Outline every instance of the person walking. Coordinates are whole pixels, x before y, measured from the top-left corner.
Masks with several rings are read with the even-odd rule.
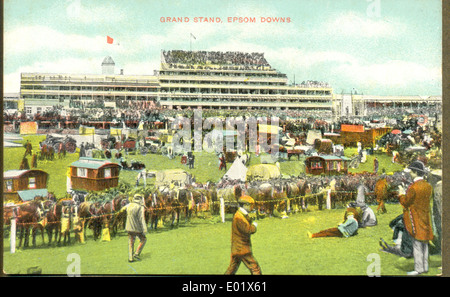
[[[405,228],[412,237],[413,241],[414,271],[408,272],[407,275],[417,275],[428,272],[428,242],[433,240],[433,235],[430,212],[430,201],[433,191],[432,186],[423,178],[427,172],[424,164],[419,161],[414,161],[404,171],[409,172],[414,181],[406,190],[401,186],[399,186],[399,200],[404,209],[403,212],[403,217]]]
[[[221,153],[219,157],[219,170],[226,169],[224,170],[228,169],[226,167],[226,159],[224,153]]]
[[[121,211],[125,210],[127,212],[126,229],[128,233],[128,262],[140,261],[140,255],[145,245],[147,240],[146,236],[147,228],[147,224],[145,220],[145,210],[144,199],[141,194],[136,194],[133,198],[132,202],[123,208]],[[139,237],[140,242],[135,252],[134,253],[134,249],[136,237]]]
[[[379,162],[376,156],[374,159],[374,165],[373,163],[374,167],[374,173],[377,174],[378,172],[379,166]]]
[[[25,149],[26,149],[24,157],[25,157],[29,154],[30,155],[32,155],[32,145],[28,139],[25,145]]]
[[[192,152],[188,152],[188,161],[189,169],[194,169],[194,165],[195,157],[193,153]]]
[[[237,271],[242,261],[250,271],[252,275],[261,275],[261,269],[257,261],[253,255],[251,241],[251,235],[257,231],[257,223],[252,221],[252,220],[249,216],[249,212],[253,209],[255,202],[250,196],[244,195],[239,198],[238,202],[240,207],[236,212],[233,218],[232,226],[231,245],[231,261],[225,273],[227,275],[234,275]]]
[[[388,197],[388,184],[387,177],[382,177],[376,182],[374,190],[376,198],[377,203],[378,201],[377,213],[387,213],[387,211],[385,205],[385,201]]]

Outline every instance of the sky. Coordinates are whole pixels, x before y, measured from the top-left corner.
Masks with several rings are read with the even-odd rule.
[[[291,1],[215,0],[109,0],[4,0],[4,57],[3,61],[4,93],[16,93],[20,92],[20,73],[28,72],[82,74],[101,74],[101,63],[106,56],[111,56],[116,64],[115,71],[117,75],[122,68],[125,75],[152,75],[160,66],[161,50],[188,50],[262,52],[272,67],[287,75],[290,82],[300,83],[307,80],[326,81],[333,87],[335,93],[348,93],[354,89],[361,93],[369,95],[442,95],[442,5],[440,0],[298,0]],[[256,22],[233,22],[233,17],[254,18]],[[270,17],[284,18],[285,22],[262,22]],[[200,21],[200,17],[213,18],[214,22]],[[107,44],[106,35],[114,39],[114,44]],[[171,21],[180,16],[183,22]]]

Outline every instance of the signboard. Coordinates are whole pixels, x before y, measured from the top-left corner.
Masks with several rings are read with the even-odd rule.
[[[38,125],[37,122],[21,122],[20,125],[20,134],[37,134]]]
[[[355,125],[341,124],[341,132],[364,132],[364,126],[362,125]]]
[[[79,134],[82,135],[95,135],[95,127],[88,127],[81,125],[79,129]]]

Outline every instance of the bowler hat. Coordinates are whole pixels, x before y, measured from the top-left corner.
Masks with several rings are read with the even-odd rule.
[[[413,161],[408,167],[408,169],[415,171],[417,171],[423,173],[427,173],[427,172],[426,168],[423,162],[419,161]]]

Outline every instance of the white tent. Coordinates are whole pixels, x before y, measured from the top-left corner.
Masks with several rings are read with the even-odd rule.
[[[315,140],[318,139],[322,140],[322,135],[320,130],[309,130],[307,136],[307,138],[306,143],[312,145],[313,145]]]
[[[246,180],[247,168],[243,163],[243,160],[239,157],[237,157],[232,164],[227,172],[223,177],[232,180],[237,180],[244,181]]]

